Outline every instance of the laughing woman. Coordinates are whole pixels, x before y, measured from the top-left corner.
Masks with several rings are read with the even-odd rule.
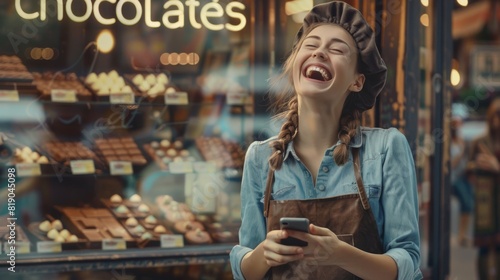
[[[361,113],[374,105],[376,97],[384,86],[387,69],[376,47],[374,33],[359,11],[343,2],[330,2],[314,7],[306,16],[281,74],[272,84],[271,93],[277,94],[278,116],[284,119],[280,134],[265,141],[252,143],[247,151],[241,189],[242,223],[240,230],[240,243],[232,249],[230,256],[233,274],[236,279],[336,279],[421,279],[416,178],[413,158],[406,138],[397,129],[364,128],[360,126]],[[310,220],[308,233],[290,230],[280,230],[279,221],[281,217],[304,217]],[[306,247],[281,244],[281,239],[292,237],[308,242]]]

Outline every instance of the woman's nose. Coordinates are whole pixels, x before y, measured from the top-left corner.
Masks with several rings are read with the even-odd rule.
[[[312,54],[313,58],[325,59],[326,57],[326,56],[322,50],[320,49],[316,49],[313,54],[313,56]]]

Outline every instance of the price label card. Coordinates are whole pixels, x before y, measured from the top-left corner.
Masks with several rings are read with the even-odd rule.
[[[170,105],[187,105],[188,103],[188,94],[185,92],[176,92],[174,93],[166,93],[165,96],[165,104]]]
[[[19,163],[21,164],[16,164],[16,168],[17,174],[19,177],[38,176],[42,174],[40,164],[34,163]]]
[[[126,241],[123,239],[105,239],[103,240],[102,241],[102,250],[125,250],[126,248]]]
[[[93,160],[72,160],[74,161],[70,161],[71,171],[72,169],[72,174],[78,175],[81,174],[94,174],[95,172],[95,168]]]
[[[28,242],[16,242],[16,253],[23,254],[25,254],[30,253],[31,249],[30,248],[30,243]]]
[[[227,101],[226,101],[228,105],[244,105],[246,101],[247,95],[248,94],[236,93],[228,93],[227,96]]]
[[[111,175],[128,175],[133,174],[133,169],[132,164],[131,162],[123,161],[111,161],[110,164],[110,171]]]
[[[194,162],[193,164],[193,168],[195,172],[200,173],[213,173],[217,171],[217,169],[215,163],[211,162]]]
[[[173,162],[169,163],[169,171],[172,173],[177,174],[188,173],[192,173],[193,171],[193,166],[192,162]]]
[[[183,235],[173,234],[164,234],[160,236],[161,248],[175,248],[184,247],[184,244]]]
[[[62,246],[60,242],[46,241],[38,241],[37,244],[37,252],[40,253],[52,253],[61,252],[62,250]]]
[[[132,93],[118,93],[116,94],[110,94],[110,103],[113,104],[134,104],[135,100],[134,99],[134,94]]]
[[[17,90],[0,90],[0,102],[4,101],[5,102],[18,102],[19,100],[19,94]]]
[[[76,90],[68,89],[52,89],[51,92],[51,100],[54,102],[58,102],[73,103],[77,101],[76,94]]]

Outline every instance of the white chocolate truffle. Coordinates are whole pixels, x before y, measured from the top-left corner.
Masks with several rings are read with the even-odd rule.
[[[157,80],[159,84],[160,83],[164,85],[168,84],[169,80],[166,74],[162,73],[161,73],[157,76]]]
[[[147,80],[145,81],[151,85],[157,84],[156,83],[156,78],[153,74],[149,74],[150,75],[147,75],[145,80]]]
[[[50,221],[47,220],[43,221],[43,222],[39,224],[39,229],[44,232],[49,232],[52,228],[52,223],[51,225]]]
[[[166,155],[170,157],[175,157],[177,155],[177,151],[173,148],[171,148],[166,151]]]
[[[183,144],[182,141],[178,140],[176,140],[175,142],[174,140],[174,144],[173,142],[175,148],[177,149],[181,149],[183,148]]]
[[[138,203],[142,201],[141,197],[137,194],[132,195],[129,199],[130,201],[134,203]]]
[[[134,227],[138,225],[138,223],[137,219],[133,218],[135,217],[131,217],[127,219],[125,223],[126,225],[127,226]]]
[[[134,84],[138,86],[144,82],[144,78],[141,74],[137,74],[132,80]]]
[[[54,242],[62,242],[60,243],[65,242],[65,238],[61,237],[63,236],[58,235],[58,237],[57,235],[55,239],[54,237]]]
[[[32,149],[29,147],[24,147],[21,151],[21,153],[23,153],[28,155],[32,153]]]
[[[150,208],[145,204],[141,204],[140,206],[139,204],[138,210],[139,212],[146,213],[150,211]]]
[[[180,156],[184,157],[188,157],[190,154],[190,152],[188,150],[184,149],[180,151]]]
[[[159,225],[154,228],[154,233],[165,233],[167,232],[166,228],[162,225]]]
[[[63,229],[63,226],[60,220],[54,220],[51,224],[53,229],[55,229],[59,231]]]
[[[66,240],[69,242],[78,242],[78,237],[76,235],[72,235]]]
[[[161,140],[160,144],[161,146],[166,148],[170,146],[171,144],[171,142],[169,140],[165,139],[163,140]]]
[[[129,212],[128,208],[123,205],[118,206],[115,210],[118,213],[122,214],[127,213]]]
[[[133,91],[131,87],[127,85],[123,87],[121,91],[123,93],[133,93]]]
[[[132,231],[137,234],[141,234],[145,232],[145,228],[143,226],[139,225],[135,226],[137,227],[134,227]]]
[[[115,194],[111,196],[110,201],[110,202],[115,203],[122,203],[123,200],[122,199],[120,195],[116,194]]]
[[[86,77],[85,82],[87,84],[93,84],[96,80],[97,82],[97,76],[96,74],[92,72],[93,73],[91,73]]]
[[[41,164],[45,164],[49,163],[48,158],[45,156],[41,156],[37,161],[37,163]]]
[[[65,240],[69,238],[71,235],[71,234],[67,229],[63,229],[59,234],[59,236],[65,239]]]
[[[154,216],[150,215],[145,218],[145,222],[148,224],[155,224],[157,223],[157,219]]]
[[[143,82],[138,86],[141,91],[146,92],[151,88],[150,84],[145,81]]]
[[[172,87],[168,87],[166,91],[167,94],[171,94],[176,92],[176,90]]]
[[[116,80],[119,76],[119,75],[116,70],[112,70],[108,73],[108,77],[113,80]]]
[[[141,237],[142,240],[148,240],[153,238],[151,237],[153,237],[151,233],[147,232],[146,232],[142,234]]]
[[[30,157],[33,161],[37,161],[40,157],[40,155],[36,152],[34,152],[29,155]]]
[[[55,229],[51,229],[47,234],[47,237],[54,240],[55,238],[59,236],[59,232]]]

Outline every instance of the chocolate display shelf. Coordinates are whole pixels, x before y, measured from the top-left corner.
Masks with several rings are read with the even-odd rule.
[[[82,142],[76,141],[48,141],[43,145],[46,151],[51,162],[57,163],[54,167],[56,168],[56,172],[63,173],[63,171],[65,175],[66,171],[71,174],[71,169],[70,165],[71,161],[82,160],[92,160],[94,164],[95,173],[102,173],[102,171],[107,169],[106,164],[93,152],[91,148],[86,145]]]
[[[25,65],[24,65],[19,57],[15,56],[0,55],[0,82],[12,82],[16,83],[18,82],[25,83],[23,82],[29,83],[33,81],[33,76],[27,69]]]
[[[109,210],[105,208],[98,208],[84,207],[80,208],[76,207],[55,207],[62,214],[61,219],[63,222],[71,232],[75,232],[84,237],[88,240],[89,248],[100,249],[102,245],[102,241],[106,239],[124,239],[128,248],[138,247],[136,241],[127,231],[115,218]]]

